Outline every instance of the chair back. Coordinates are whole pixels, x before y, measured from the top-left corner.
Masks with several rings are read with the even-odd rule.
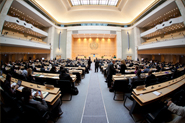
[[[57,80],[57,87],[59,87],[62,93],[67,93],[71,92],[72,84],[69,80]]]
[[[81,80],[81,76],[79,72],[72,72],[72,74],[75,74],[77,78],[77,80]]]
[[[26,123],[43,123],[42,118],[41,112],[37,111],[39,110],[34,107],[30,105],[27,104],[23,106],[23,109],[24,111],[21,117],[22,122],[26,121],[24,122]]]
[[[158,79],[154,78],[146,81],[145,82],[146,87],[149,86],[157,84],[157,80]]]
[[[132,90],[138,86],[140,85],[144,85],[144,79],[140,79],[142,80],[134,80],[131,85],[131,90]]]
[[[116,91],[119,91],[124,92],[128,91],[128,87],[129,81],[128,79],[126,80],[115,80],[113,85],[113,89]]]

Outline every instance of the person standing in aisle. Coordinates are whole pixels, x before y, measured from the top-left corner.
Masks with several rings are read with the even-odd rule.
[[[91,68],[91,64],[92,62],[90,57],[89,56],[88,65],[89,71]]]
[[[96,57],[95,66],[95,73],[97,71],[98,73],[99,62],[97,58]]]

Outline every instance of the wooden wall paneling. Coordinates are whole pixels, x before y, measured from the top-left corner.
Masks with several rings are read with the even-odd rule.
[[[155,60],[155,55],[152,55],[152,60]]]
[[[150,49],[142,50],[138,50],[138,54],[185,54],[185,48],[183,47],[177,47],[173,48],[169,48],[155,49]]]
[[[12,62],[15,62],[15,54],[12,54],[11,58],[12,56]]]
[[[12,47],[4,46],[0,46],[1,48],[1,53],[27,53],[25,54],[30,53],[45,54],[49,54],[50,52],[50,48],[49,50],[47,49],[41,49],[33,48],[19,47]]]
[[[33,58],[31,59],[35,60],[36,58],[36,54],[33,54]]]
[[[24,54],[23,59],[23,61],[27,61],[28,59],[27,58],[27,54]]]
[[[89,55],[94,54],[95,54],[99,57],[100,57],[104,55],[109,55],[114,56],[116,51],[116,46],[115,42],[116,44],[114,37],[113,39],[111,38],[112,39],[104,38],[106,39],[98,38],[74,38],[72,42],[72,57],[74,58],[79,55],[83,55],[87,57],[89,57]],[[97,49],[92,49],[90,46],[92,42],[93,44],[93,42],[97,44],[98,44],[98,45]]]
[[[161,55],[161,62],[164,62],[164,55]]]
[[[176,61],[176,55],[173,55],[173,62],[175,65]]]

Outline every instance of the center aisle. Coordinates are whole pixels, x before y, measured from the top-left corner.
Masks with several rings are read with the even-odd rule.
[[[81,123],[108,123],[107,115],[105,111],[104,104],[102,97],[101,90],[100,91],[100,86],[98,77],[98,73],[96,73],[94,72],[95,66],[93,62],[91,66],[92,71],[91,71],[89,84],[87,96],[84,108],[84,111],[82,116]]]

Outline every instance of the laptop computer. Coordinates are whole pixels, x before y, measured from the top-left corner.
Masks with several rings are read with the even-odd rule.
[[[19,85],[20,86],[22,82],[21,80],[18,80],[17,85]]]
[[[54,85],[46,84],[45,85],[46,88],[50,88],[53,89],[54,87]]]
[[[145,87],[145,85],[139,85],[141,86],[137,86],[136,89],[144,89]]]

